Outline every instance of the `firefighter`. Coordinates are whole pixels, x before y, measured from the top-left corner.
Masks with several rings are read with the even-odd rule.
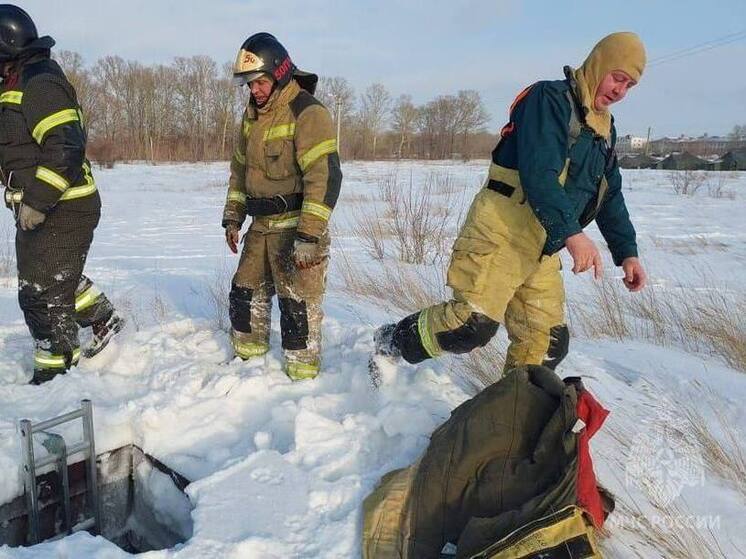
[[[643,288],[647,277],[638,257],[635,235],[621,189],[622,180],[615,153],[616,133],[609,105],[622,100],[629,89],[639,82],[647,59],[642,42],[634,33],[615,33],[601,39],[578,70],[566,67],[564,80],[538,82],[522,91],[511,106],[510,117],[492,154],[488,179],[474,200],[454,246],[446,280],[454,293],[452,300],[415,313],[396,324],[383,325],[375,333],[375,355],[400,357],[413,364],[446,352],[464,353],[485,345],[496,333],[499,323],[505,324],[510,341],[505,364],[506,371],[518,365],[543,364],[554,369],[568,352],[569,335],[564,316],[564,297],[559,252],[565,246],[573,261],[573,273],[582,273],[592,268],[597,280],[602,275],[602,260],[596,245],[582,230],[595,219],[617,266],[623,267],[625,287],[634,292]]]
[[[265,354],[269,348],[271,300],[276,293],[279,300],[281,335],[287,376],[293,380],[316,378],[320,369],[322,304],[330,243],[328,222],[339,195],[342,177],[335,133],[329,111],[313,96],[318,76],[297,69],[280,41],[268,33],[258,33],[248,38],[241,46],[233,70],[236,82],[249,86],[250,100],[243,115],[235,151],[232,158],[229,185],[222,223],[230,250],[236,253],[242,224],[251,215],[251,223],[243,239],[244,244],[237,271],[233,277],[229,299],[232,344],[237,356],[244,359]]]
[[[123,325],[106,296],[83,273],[84,264],[100,214],[100,199],[85,152],[86,138],[83,115],[74,90],[57,63],[50,58],[50,49],[56,42],[49,36],[39,37],[34,23],[25,11],[13,5],[0,5],[0,66],[2,70],[2,92],[0,96],[0,163],[6,204],[13,212],[17,223],[16,246],[19,303],[35,343],[33,384],[39,384],[65,372],[79,361],[81,351],[78,338],[78,326],[93,328],[93,341],[83,354],[88,357],[97,354]]]

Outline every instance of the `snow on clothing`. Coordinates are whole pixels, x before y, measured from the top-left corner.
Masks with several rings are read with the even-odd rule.
[[[90,326],[95,322],[108,320],[114,310],[111,303],[82,273],[95,228],[99,221],[101,202],[85,155],[86,139],[82,113],[74,90],[57,63],[44,54],[36,54],[23,63],[17,74],[10,76],[0,97],[0,162],[2,166],[6,204],[15,212],[22,203],[46,214],[46,220],[33,231],[16,231],[16,248],[20,305],[36,345],[34,362],[35,376],[47,378],[64,371],[79,359],[78,326]]]
[[[315,376],[320,368],[321,306],[324,291],[329,241],[328,221],[338,198],[342,179],[334,129],[327,109],[293,79],[284,88],[275,91],[265,105],[259,108],[251,104],[247,107],[231,165],[231,174],[223,220],[224,227],[234,223],[240,227],[247,215],[253,216],[249,231],[245,237],[242,257],[232,283],[230,306],[233,343],[237,354],[244,359],[268,351],[271,298],[277,292],[280,305],[282,342],[290,378],[306,378]],[[292,261],[293,242],[297,236],[317,243],[321,263],[305,270],[296,269]]]
[[[635,35],[621,33],[606,38],[598,44],[581,68],[574,72],[566,67],[566,80],[538,82],[521,92],[512,105],[510,117],[493,152],[487,181],[474,200],[454,246],[447,279],[454,298],[407,317],[395,326],[392,343],[411,364],[448,352],[463,353],[485,345],[495,333],[500,322],[505,324],[511,342],[506,358],[506,370],[522,364],[543,364],[555,368],[567,353],[569,338],[564,316],[565,297],[558,254],[568,237],[578,233],[595,218],[617,265],[626,258],[637,256],[636,236],[621,192],[621,176],[613,147],[617,135],[609,114],[609,138],[600,135],[586,122],[589,86],[597,90],[599,71],[611,71],[619,61],[615,47],[623,49],[631,62],[622,68],[639,77],[645,54]],[[604,120],[596,115],[595,126],[601,127]],[[599,59],[608,55],[610,63]]]

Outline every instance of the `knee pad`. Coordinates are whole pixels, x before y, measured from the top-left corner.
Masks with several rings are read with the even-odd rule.
[[[456,354],[467,353],[479,347],[485,346],[496,333],[499,327],[499,323],[480,313],[471,313],[466,322],[455,330],[440,332],[436,334],[437,341],[443,350]]]
[[[240,332],[251,333],[251,303],[253,292],[250,288],[238,286],[234,283],[231,288],[229,296],[229,313],[231,324],[234,330]]]
[[[38,340],[43,339],[48,339],[52,336],[51,319],[47,303],[36,290],[31,287],[25,286],[19,290],[18,295],[19,306],[24,314],[25,321],[33,338]]]
[[[566,324],[554,326],[550,330],[550,340],[549,345],[545,359],[542,364],[547,367],[554,370],[566,356],[569,350],[569,330]]]
[[[303,301],[299,301],[289,298],[279,298],[280,320],[282,343],[283,349],[290,350],[296,350],[307,349],[309,330],[307,304]]]

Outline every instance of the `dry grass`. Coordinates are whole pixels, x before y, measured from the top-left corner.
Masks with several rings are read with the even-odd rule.
[[[476,394],[502,377],[507,346],[504,341],[495,336],[485,347],[476,349],[469,353],[459,356],[453,356],[453,364],[451,368],[453,374],[466,380]]]
[[[354,225],[350,228],[357,233],[367,253],[376,260],[382,260],[389,254],[404,262],[412,264],[431,264],[442,260],[449,250],[452,233],[450,226],[457,217],[454,208],[454,193],[459,191],[448,173],[431,172],[422,184],[416,186],[411,172],[408,182],[400,181],[396,172],[378,176],[377,185],[378,196],[373,205],[368,200],[356,202],[353,206]]]
[[[663,557],[674,559],[688,559],[694,557],[721,558],[732,557],[723,551],[726,536],[720,524],[728,520],[717,515],[703,515],[695,513],[681,495],[663,505],[652,498],[645,501],[644,506],[627,490],[623,496],[616,495],[616,508],[606,525],[616,537],[620,531],[629,533],[646,545],[646,551],[652,548]],[[659,411],[659,421],[665,421],[670,428],[666,430],[667,435],[685,438],[702,459],[702,464],[708,476],[731,485],[746,502],[746,450],[742,433],[722,414],[716,395],[702,384],[696,384],[691,387],[701,398],[694,399],[689,395],[667,393],[664,401],[658,402],[666,408]],[[628,460],[638,451],[629,432],[608,425],[603,431],[611,436],[620,452],[612,471],[623,471]],[[620,551],[620,537],[602,539],[601,544],[607,554],[616,557],[646,557],[645,552],[629,546]],[[716,436],[700,412],[702,398],[706,399],[720,429],[720,436]],[[649,385],[649,393],[660,394],[662,389]]]
[[[367,254],[372,258],[379,261],[383,260],[386,254],[386,244],[387,240],[391,235],[389,227],[387,223],[379,214],[377,208],[373,205],[361,202],[352,203],[352,214],[355,224],[353,228],[363,247]]]
[[[687,431],[696,439],[705,464],[710,474],[724,481],[737,490],[746,505],[746,442],[744,442],[744,433],[739,432],[738,427],[724,415],[718,396],[709,388],[696,382],[701,398],[697,401],[697,408],[692,401],[681,398],[677,403],[686,424]],[[714,417],[716,424],[722,435],[722,439],[715,436],[710,424],[700,411],[702,399],[706,402],[707,407]]]
[[[746,295],[737,293],[731,294],[717,288],[714,282],[705,283],[705,287],[697,289],[682,287],[672,290],[663,290],[651,285],[639,294],[629,295],[619,281],[604,280],[592,283],[593,297],[575,296],[568,306],[571,327],[574,333],[591,338],[610,337],[619,341],[631,339],[645,340],[660,346],[679,347],[685,350],[716,356],[735,369],[746,372],[746,323],[743,319],[746,308]]]
[[[335,263],[343,282],[342,289],[350,294],[379,306],[393,314],[411,313],[441,301],[446,297],[446,291],[443,271],[436,266],[420,267],[410,266],[395,260],[387,260],[386,265],[374,272],[351,261],[345,253],[341,252]]]
[[[217,330],[230,332],[229,306],[229,294],[233,273],[232,266],[227,258],[223,258],[219,266],[215,269],[212,280],[193,290],[196,296],[204,299],[208,305],[212,326]]]
[[[720,543],[721,535],[716,531],[720,526],[720,517],[697,517],[684,502],[677,502],[664,509],[655,506],[653,514],[645,514],[635,502],[617,498],[616,508],[610,519],[609,524],[632,534],[646,546],[644,550],[625,546],[623,552],[617,548],[615,539],[603,537],[600,542],[604,556],[625,558],[636,557],[647,559],[651,548],[667,559],[689,559],[696,558],[719,559],[732,559],[723,549]]]
[[[691,255],[716,251],[717,252],[724,252],[729,248],[729,244],[717,239],[704,235],[696,235],[684,238],[670,238],[653,235],[651,239],[655,246],[677,254],[686,255]]]
[[[718,172],[709,173],[705,182],[707,188],[708,196],[713,198],[734,200],[736,197],[736,191],[727,188],[732,181],[736,180],[738,176],[736,172],[730,171],[720,171]]]

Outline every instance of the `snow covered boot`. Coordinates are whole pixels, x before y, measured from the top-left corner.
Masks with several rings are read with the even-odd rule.
[[[35,369],[33,373],[33,377],[29,384],[34,385],[39,385],[49,381],[56,377],[56,376],[65,374],[68,371],[65,369],[60,369],[57,368],[53,369]]]
[[[395,358],[401,357],[401,351],[393,344],[393,336],[397,325],[395,322],[378,327],[374,333],[374,353],[377,355],[382,355]]]
[[[117,315],[116,312],[112,312],[108,319],[93,323],[91,326],[93,333],[93,338],[91,344],[85,350],[83,354],[85,358],[90,358],[101,352],[108,344],[114,335],[120,332],[123,328],[125,324],[125,320]]]
[[[374,333],[374,352],[370,355],[368,363],[369,375],[373,386],[377,388],[381,385],[382,379],[382,366],[381,361],[388,362],[397,361],[401,356],[400,349],[393,344],[393,337],[397,324],[393,323],[380,326]]]

